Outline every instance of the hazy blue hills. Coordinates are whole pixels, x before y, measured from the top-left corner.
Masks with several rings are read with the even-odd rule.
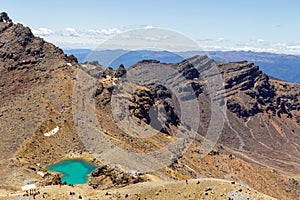
[[[144,60],[154,59],[166,63],[173,63],[182,61],[183,59],[191,57],[195,55],[201,54],[201,55],[205,54],[209,56],[213,59],[217,61],[231,62],[238,61],[242,61],[246,60],[254,63],[259,66],[262,71],[270,76],[290,82],[299,83],[300,85],[300,56],[292,55],[278,54],[261,52],[243,51],[230,51],[226,52],[216,51],[210,51],[206,52],[202,51],[198,51],[178,52],[174,53],[166,51],[151,51],[147,50],[131,51],[121,50],[123,49],[115,50],[110,50],[92,51],[88,49],[72,49],[70,50],[65,50],[65,53],[72,54],[76,56],[79,62],[92,61],[99,61],[102,65],[111,67],[115,68],[122,64],[126,65],[124,67],[129,67],[139,61]]]
[[[171,52],[165,51],[153,51],[145,50],[142,50],[138,51],[129,51],[124,53],[116,59],[113,60],[108,66],[113,68],[117,68],[122,63],[125,67],[129,67],[142,60],[149,60],[154,59],[164,63],[173,63],[180,62],[185,59],[183,57]]]
[[[175,53],[170,52],[166,51],[158,51],[142,50],[136,51],[116,50],[93,51],[85,49],[75,49],[73,50],[66,50],[65,53],[72,54],[76,56],[79,62],[92,61],[97,61],[103,65],[111,67],[115,69],[122,63],[125,67],[129,67],[138,62],[142,60],[149,60],[154,59],[164,63],[175,63],[183,60],[185,58]]]
[[[93,51],[89,49],[71,49],[69,50],[65,50],[63,51],[67,54],[72,54],[77,58],[80,63],[83,63],[81,62],[85,61],[86,57]]]
[[[215,60],[219,61],[230,62],[248,60],[246,61],[252,62],[259,66],[262,71],[272,77],[284,80],[289,82],[300,83],[300,56],[293,55],[279,54],[269,53],[263,52],[241,51],[230,51],[226,52],[216,51],[211,51],[206,53]],[[200,52],[183,52],[179,53],[184,57],[190,57]]]

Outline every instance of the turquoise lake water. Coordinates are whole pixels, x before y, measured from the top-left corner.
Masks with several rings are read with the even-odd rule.
[[[69,160],[64,160],[60,162],[56,163],[52,165],[46,166],[46,169],[51,171],[58,172],[63,174],[62,180],[60,181],[64,182],[67,182],[67,184],[83,184],[87,183],[88,179],[88,175],[95,169],[98,167],[97,166],[89,162],[82,160],[75,159],[71,159]]]

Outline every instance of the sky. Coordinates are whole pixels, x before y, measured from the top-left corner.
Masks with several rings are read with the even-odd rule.
[[[25,0],[0,0],[1,11],[7,12],[13,21],[29,26],[34,34],[65,49],[80,48],[87,48],[94,49],[103,42],[131,30],[157,28],[171,30],[193,40],[204,50],[220,50],[224,51],[235,50],[246,50],[293,54],[300,54],[300,1],[296,0],[243,0],[121,0],[88,0],[84,1],[76,0]]]

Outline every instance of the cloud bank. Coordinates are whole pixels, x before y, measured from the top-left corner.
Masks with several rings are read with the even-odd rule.
[[[50,29],[46,28],[40,28],[36,29],[32,29],[32,33],[35,35],[40,36],[48,36],[54,34],[54,31]]]
[[[48,28],[43,27],[35,29],[32,29],[33,34],[44,38],[48,41],[60,46],[62,48],[88,48],[93,49],[95,48],[108,39],[114,36],[127,31],[115,27],[111,28],[93,29],[82,30],[71,27],[68,27],[62,30],[52,30]],[[220,37],[216,38],[211,38],[201,39],[195,40],[203,50],[210,51],[237,51],[241,50],[248,51],[267,52],[276,53],[295,54],[300,55],[300,44],[296,44],[288,43],[284,41],[280,42],[272,42],[267,39],[263,38],[252,39],[247,41],[235,41],[228,39],[224,37]],[[168,36],[163,37],[154,35],[150,36],[152,37],[148,36],[143,40],[153,41],[157,42],[166,40]],[[153,26],[149,25],[144,25],[142,26],[138,26],[139,29],[150,30],[154,28]]]

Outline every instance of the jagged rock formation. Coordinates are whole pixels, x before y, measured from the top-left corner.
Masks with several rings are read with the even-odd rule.
[[[225,79],[226,83],[225,87],[228,91],[227,98],[228,96],[228,102],[227,106],[229,110],[237,114],[237,116],[246,119],[259,113],[269,113],[275,116],[281,117],[283,114],[292,119],[294,111],[299,111],[299,105],[300,105],[298,100],[299,94],[296,90],[292,91],[294,94],[288,95],[276,94],[275,84],[271,84],[268,76],[262,73],[253,63],[242,62],[240,63],[220,63],[219,66],[224,69]],[[238,92],[242,93],[249,100],[245,103],[244,98],[242,101],[238,101],[235,96]],[[288,93],[288,90],[284,91]]]
[[[299,173],[299,168],[294,159],[299,158],[299,154],[297,150],[300,143],[299,137],[296,133],[300,131],[299,126],[299,102],[300,98],[299,93],[300,89],[299,85],[290,84],[277,80],[273,80],[261,72],[258,67],[251,63],[245,61],[234,63],[217,63],[221,74],[223,76],[227,110],[227,117],[224,129],[219,139],[219,143],[226,146],[226,150],[230,152],[229,160],[236,156],[241,159],[256,163],[261,166],[267,166],[282,172],[295,174]],[[130,114],[137,124],[151,124],[151,114],[155,114],[155,106],[158,102],[165,106],[165,110],[173,110],[166,116],[170,117],[164,122],[172,127],[176,127],[181,123],[178,116],[180,109],[174,98],[174,94],[162,85],[156,84],[150,84],[136,87],[133,93],[127,97]],[[199,128],[199,134],[205,136],[208,127],[210,116],[209,109],[210,105],[209,100],[209,93],[205,81],[202,77],[201,70],[197,69],[197,66],[193,66],[191,61],[187,60],[180,63],[169,66],[179,71],[186,79],[190,84],[194,90],[195,95],[199,100],[201,116]],[[111,96],[114,90],[114,86],[118,84],[119,78],[115,77],[116,71],[108,69],[100,80],[96,94],[96,102],[99,106],[99,112],[104,112],[103,116],[109,116],[111,111]],[[199,174],[203,173],[203,169],[196,167],[206,165],[200,164],[198,160],[187,158],[196,152],[202,152],[197,145],[176,161],[167,171],[175,177],[180,176],[196,178]],[[108,121],[113,121],[113,116],[106,121],[99,117],[100,123],[110,136],[118,138],[117,144],[130,144],[126,147],[130,149],[142,148],[146,151],[147,147],[138,145],[153,142],[152,140],[144,140],[134,139],[128,136],[112,124],[108,125]],[[172,128],[160,129],[161,135],[159,135],[160,140],[164,140],[164,135],[172,135]],[[150,65],[159,63],[151,60],[140,62],[132,68],[142,65]],[[288,179],[284,187],[293,187],[295,191],[299,192],[299,188],[290,185]],[[246,183],[256,187],[261,184],[253,180]],[[194,166],[192,171],[186,169],[181,166],[190,165]],[[224,155],[223,154],[214,154],[215,159],[220,159]],[[218,167],[223,164],[218,163],[215,174],[220,174]],[[199,57],[192,59],[202,61],[207,58]],[[258,177],[257,173],[250,172],[251,176]],[[270,174],[270,180],[275,181],[273,175]],[[212,162],[207,159],[206,163]],[[167,109],[165,105],[170,105]],[[285,195],[290,195],[288,191]],[[155,116],[154,119],[159,117]]]
[[[12,23],[12,21],[9,17],[7,13],[3,12],[1,13],[0,14],[0,22],[7,23]]]
[[[95,189],[105,189],[115,187],[122,187],[126,185],[133,184],[146,181],[142,176],[143,175],[136,172],[128,173],[121,172],[106,165],[105,165],[96,169],[91,175],[91,181],[88,183]]]
[[[81,64],[80,68],[88,74],[95,78],[99,79],[103,72],[106,68],[105,66],[100,65],[98,61],[93,61],[95,62],[86,62],[82,64]]]
[[[137,89],[131,97],[129,106],[129,110],[132,116],[136,117],[139,121],[139,122],[143,121],[144,123],[151,124],[152,127],[157,130],[168,134],[172,134],[168,131],[169,125],[178,126],[179,122],[179,117],[177,116],[174,104],[172,100],[172,94],[167,88],[162,85],[151,84],[144,88]],[[165,121],[163,118],[161,123],[158,119],[161,117],[165,117]],[[165,114],[165,116],[159,116],[159,112]]]

